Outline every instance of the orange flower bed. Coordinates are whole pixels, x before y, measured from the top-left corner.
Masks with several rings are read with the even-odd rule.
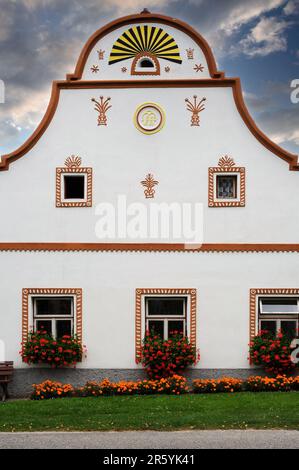
[[[71,385],[47,380],[40,384],[34,384],[31,399],[36,400],[70,397],[94,397],[118,395],[153,395],[158,394],[179,395],[190,392],[199,394],[210,393],[230,393],[246,391],[254,392],[277,391],[299,391],[299,376],[295,377],[289,377],[285,375],[279,375],[275,378],[269,377],[253,376],[245,380],[229,377],[224,377],[217,379],[197,379],[193,381],[193,389],[188,388],[186,378],[175,374],[174,376],[157,380],[126,381],[112,382],[108,379],[104,379],[100,382],[94,381],[87,382],[83,387],[75,388]]]
[[[58,398],[69,397],[74,395],[74,389],[72,385],[68,384],[61,384],[63,383],[47,380],[40,384],[33,384],[33,391],[30,399],[39,400],[54,398]]]
[[[87,382],[85,386],[75,389],[71,384],[62,384],[58,382],[53,382],[48,380],[38,385],[34,384],[31,399],[37,400],[75,396],[80,397],[92,397],[118,395],[139,395],[162,394],[180,395],[189,391],[185,378],[177,375],[157,380],[129,381],[111,382],[106,378],[100,382],[92,381]]]
[[[198,379],[193,381],[193,389],[194,393],[210,393],[229,392],[231,393],[239,391],[249,391],[253,392],[268,391],[284,391],[299,390],[299,376],[295,377],[289,377],[285,375],[278,375],[274,378],[270,377],[252,376],[245,380],[228,377],[224,377],[219,379]]]
[[[163,378],[159,380],[146,380],[134,382],[130,381],[111,382],[107,379],[105,379],[101,382],[87,382],[85,386],[77,390],[77,394],[80,396],[98,396],[121,395],[131,395],[168,394],[179,395],[189,391],[186,383],[186,379],[181,376],[175,375],[168,378]]]
[[[196,393],[213,393],[226,392],[231,393],[241,391],[243,383],[240,379],[229,377],[224,377],[217,379],[197,379],[193,381],[193,391]]]

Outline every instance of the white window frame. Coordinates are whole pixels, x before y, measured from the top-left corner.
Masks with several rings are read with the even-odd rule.
[[[241,176],[240,172],[234,172],[226,171],[224,172],[214,172],[213,176],[214,180],[213,184],[214,194],[213,193],[214,198],[214,202],[240,202],[241,198],[240,180]],[[237,177],[237,179],[236,186],[237,184],[236,193],[237,197],[235,198],[217,198],[217,178],[220,177],[226,177],[228,176],[232,176]]]
[[[52,334],[55,339],[57,337],[56,320],[67,320],[71,321],[71,334],[74,335],[76,334],[76,326],[77,322],[76,319],[76,296],[71,294],[35,294],[30,296],[30,303],[29,301],[30,309],[29,315],[30,321],[30,330],[37,331],[37,322],[42,320],[47,321],[52,321]],[[60,297],[64,298],[67,297],[72,299],[72,312],[70,316],[64,315],[43,315],[37,316],[35,312],[35,299],[44,298],[49,298],[51,297],[56,298]]]
[[[261,321],[276,321],[276,334],[281,328],[281,322],[286,321],[294,321],[296,325],[296,331],[298,331],[299,325],[299,296],[292,294],[286,295],[288,294],[271,294],[267,295],[263,294],[258,295],[256,304],[257,306],[257,316],[256,314],[257,322],[257,327],[258,331],[261,331]],[[297,298],[297,305],[298,309],[297,313],[282,312],[276,311],[278,312],[262,312],[262,299],[267,298],[271,299],[276,298]]]
[[[64,203],[87,203],[88,196],[87,193],[87,173],[74,173],[68,172],[70,173],[61,173],[61,202]],[[65,177],[77,177],[79,176],[84,177],[84,198],[65,198]]]
[[[145,294],[143,299],[142,306],[142,337],[144,337],[146,329],[148,331],[148,321],[153,320],[164,321],[164,338],[167,339],[168,337],[168,321],[175,320],[182,320],[184,323],[184,335],[190,337],[190,295],[186,294]],[[164,316],[154,315],[149,318],[148,311],[148,307],[147,298],[156,298],[158,297],[163,298],[182,298],[186,299],[184,306],[184,315],[174,315]]]

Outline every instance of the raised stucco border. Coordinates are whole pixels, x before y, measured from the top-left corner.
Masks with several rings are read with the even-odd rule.
[[[29,330],[29,297],[32,295],[70,295],[75,296],[76,300],[75,305],[76,334],[79,340],[82,341],[82,289],[78,288],[23,288],[22,291],[22,345],[26,342],[28,336]]]
[[[217,167],[209,167],[208,186],[208,207],[245,207],[245,167]],[[215,201],[214,196],[214,177],[215,173],[224,174],[240,174],[240,197],[238,201],[230,201],[226,200],[222,201]]]
[[[257,296],[262,295],[299,295],[299,288],[257,288],[255,289],[250,289],[250,311],[249,326],[249,330],[250,342],[257,333]]]
[[[135,298],[135,356],[137,364],[140,360],[141,356],[142,334],[142,297],[145,295],[188,295],[190,298],[190,330],[189,337],[192,344],[196,346],[196,319],[197,297],[197,290],[193,288],[137,288]]]
[[[189,253],[212,252],[218,253],[235,252],[265,252],[269,253],[290,252],[299,253],[299,244],[284,244],[244,243],[235,244],[233,243],[207,243],[200,245],[194,244],[156,243],[106,243],[62,242],[0,242],[0,252],[57,252],[121,252],[180,252]]]
[[[56,170],[56,208],[75,207],[92,207],[92,168],[88,167],[71,168],[58,167]],[[81,174],[86,175],[87,182],[86,189],[86,197],[85,201],[79,202],[70,202],[62,200],[62,195],[61,188],[62,190],[61,179],[63,174]]]

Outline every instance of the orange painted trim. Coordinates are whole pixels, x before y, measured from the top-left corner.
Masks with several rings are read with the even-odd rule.
[[[257,327],[256,329],[257,321],[257,299],[259,295],[299,295],[299,288],[258,288],[256,289],[250,289],[250,297],[249,301],[250,305],[249,320],[249,331],[250,341],[252,341],[254,337],[257,333]]]
[[[287,151],[283,149],[268,138],[257,126],[255,122],[252,117],[251,117],[244,101],[241,85],[240,78],[234,78],[233,94],[236,106],[244,122],[252,133],[260,143],[266,147],[270,152],[272,152],[285,161],[289,163],[289,169],[293,171],[299,171],[298,156]]]
[[[139,362],[141,358],[142,334],[142,301],[144,296],[149,295],[163,295],[167,296],[174,295],[184,295],[189,296],[190,300],[190,326],[189,337],[192,344],[196,346],[196,319],[197,297],[197,293],[196,289],[174,288],[136,288],[135,305],[135,350],[136,362]]]
[[[160,65],[159,61],[156,56],[148,52],[142,52],[138,54],[137,54],[134,59],[132,63],[131,70],[131,75],[133,76],[144,75],[142,76],[148,75],[146,76],[160,75]],[[141,58],[144,58],[142,57],[148,58],[146,57],[150,58],[155,65],[155,70],[151,71],[144,71],[146,70],[140,71],[136,71],[136,67]]]
[[[186,23],[180,20],[163,15],[147,13],[147,14],[137,14],[122,17],[107,24],[95,32],[88,40],[81,52],[74,73],[67,75],[67,80],[80,80],[82,77],[83,71],[89,55],[93,48],[100,39],[116,29],[129,24],[155,22],[171,26],[185,33],[193,39],[201,49],[206,59],[211,78],[216,79],[224,77],[224,73],[217,70],[216,62],[214,56],[210,47],[206,40],[194,29]]]
[[[0,251],[23,251],[43,251],[47,252],[52,251],[67,251],[72,252],[76,251],[113,252],[137,252],[135,251],[145,252],[234,252],[299,252],[299,244],[259,244],[255,243],[249,244],[229,244],[205,243],[201,245],[193,244],[155,243],[103,243],[57,242],[35,242],[31,243],[25,242],[0,242]]]
[[[280,147],[273,142],[259,130],[249,113],[244,102],[239,78],[224,78],[219,80],[209,79],[165,80],[134,80],[88,81],[57,81],[53,82],[52,93],[48,108],[44,117],[35,131],[22,146],[13,152],[2,156],[0,162],[0,171],[8,170],[10,164],[28,153],[34,146],[45,132],[51,121],[57,108],[61,88],[62,89],[110,89],[133,88],[161,88],[220,87],[231,87],[237,108],[244,122],[250,131],[264,147],[288,163],[291,171],[299,171],[298,156],[290,153]]]
[[[23,288],[22,291],[22,345],[26,342],[28,336],[29,330],[29,298],[32,294],[33,296],[44,295],[65,295],[74,296],[76,299],[76,309],[75,313],[76,327],[76,333],[80,341],[82,341],[82,289],[78,288]]]
[[[54,81],[52,84],[52,90],[49,104],[45,114],[43,118],[38,126],[31,136],[16,150],[8,154],[2,155],[0,159],[0,171],[4,171],[9,169],[9,164],[17,160],[29,152],[39,140],[46,130],[51,122],[57,108],[58,103],[59,99],[59,94],[60,90],[57,84],[58,82]]]

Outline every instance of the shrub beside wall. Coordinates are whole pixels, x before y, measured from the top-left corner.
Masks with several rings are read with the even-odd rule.
[[[76,336],[70,336],[66,335],[59,339],[55,339],[44,330],[41,330],[36,332],[31,331],[28,335],[27,341],[23,344],[20,353],[24,362],[28,364],[47,364],[55,368],[63,366],[75,366],[77,363],[82,361],[83,352],[84,352],[82,344]]]
[[[141,362],[149,377],[153,379],[159,379],[165,377],[169,377],[175,374],[181,374],[187,367],[196,363],[199,359],[199,353],[194,345],[190,343],[188,337],[182,335],[176,331],[174,331],[168,340],[163,340],[160,336],[147,332],[144,339],[141,354]]]
[[[249,357],[250,364],[263,367],[267,373],[274,374],[274,375],[288,373],[292,372],[296,368],[296,364],[292,361],[291,356],[292,350],[290,346],[290,338],[280,332],[275,335],[267,331],[261,331],[259,334],[255,336],[250,344]]]

